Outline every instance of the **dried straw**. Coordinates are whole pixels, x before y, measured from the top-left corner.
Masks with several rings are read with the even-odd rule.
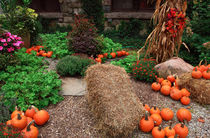
[[[103,135],[103,137],[128,137],[138,125],[140,118],[143,116],[144,110],[143,106],[139,99],[133,91],[130,78],[129,77],[123,68],[112,65],[106,65],[98,64],[92,66],[87,69],[85,78],[87,82],[87,88],[88,92],[86,96],[90,109],[97,120],[97,126]]]

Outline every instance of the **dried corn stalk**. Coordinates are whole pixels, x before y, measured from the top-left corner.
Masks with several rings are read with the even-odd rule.
[[[146,56],[150,56],[150,55],[154,56],[157,62],[158,63],[159,63],[163,62],[172,57],[173,57],[175,53],[177,57],[178,56],[179,50],[182,43],[182,36],[184,28],[184,25],[185,21],[181,22],[183,20],[185,20],[185,14],[187,7],[187,0],[165,0],[163,4],[161,4],[161,0],[157,0],[156,3],[156,9],[154,13],[152,18],[153,22],[156,26],[155,28],[148,37],[143,48],[138,51],[138,55],[145,47],[147,49],[145,57]],[[172,26],[170,25],[173,24]]]

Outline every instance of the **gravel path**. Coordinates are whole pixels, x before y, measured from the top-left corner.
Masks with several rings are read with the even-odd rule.
[[[95,121],[91,113],[88,109],[88,106],[84,96],[79,97],[69,96],[64,96],[65,100],[55,105],[50,105],[47,109],[51,117],[48,123],[42,127],[39,128],[40,132],[40,136],[38,137],[45,138],[99,138],[100,135],[94,125]],[[210,138],[210,110],[198,104],[193,102],[188,106],[184,106],[178,101],[173,101],[171,98],[164,96],[157,92],[152,91],[149,84],[139,82],[132,80],[133,85],[136,93],[142,102],[151,106],[156,106],[161,109],[165,107],[169,107],[176,113],[177,110],[182,107],[188,108],[192,113],[192,119],[189,124],[186,125],[189,127],[189,133],[188,138]],[[151,134],[146,134],[142,132],[138,129],[133,133],[132,138],[148,138],[152,137]],[[198,122],[198,118],[202,117],[205,121],[205,123]],[[178,122],[175,116],[172,124],[174,125]],[[167,122],[163,121],[163,125],[164,127],[169,123]]]

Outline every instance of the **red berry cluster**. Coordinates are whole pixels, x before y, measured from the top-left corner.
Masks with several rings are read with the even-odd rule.
[[[185,16],[182,11],[178,11],[177,9],[173,8],[172,7],[169,11],[168,15],[167,13],[166,29],[173,37],[176,37],[177,33],[179,30],[183,30],[183,29],[185,25],[185,20],[186,20]]]

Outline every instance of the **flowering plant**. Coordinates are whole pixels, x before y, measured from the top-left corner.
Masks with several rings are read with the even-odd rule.
[[[155,59],[149,58],[150,59],[145,59],[145,58],[137,61],[135,61],[137,62],[132,65],[133,70],[132,68],[132,73],[135,79],[148,82],[152,82],[156,80],[157,76],[157,73],[155,69],[154,68],[155,64],[156,65]]]
[[[178,11],[178,10],[174,8],[170,8],[170,9],[167,15],[166,28],[167,31],[174,37],[176,37],[178,30],[183,30],[185,25],[185,20],[186,20],[185,16],[182,11]]]
[[[13,53],[15,50],[20,49],[24,42],[22,40],[21,42],[21,37],[16,36],[18,35],[13,35],[9,32],[5,32],[7,33],[0,34],[0,53]]]

